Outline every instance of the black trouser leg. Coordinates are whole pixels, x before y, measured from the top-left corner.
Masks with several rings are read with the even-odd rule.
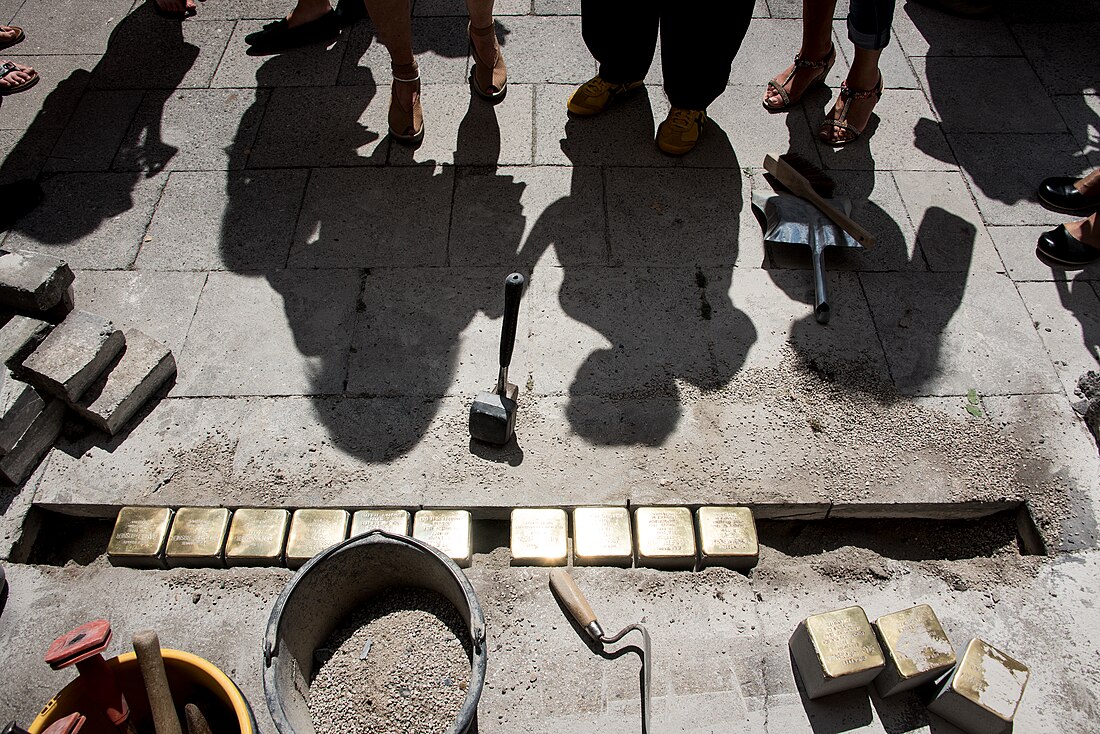
[[[658,0],[582,0],[582,33],[585,43],[599,64],[599,74],[607,81],[618,84],[634,82],[644,78],[652,61],[656,46],[658,30]]]
[[[689,2],[685,0],[662,0],[660,14],[662,61],[665,90],[672,106],[689,109],[705,109],[724,91],[730,75],[732,62],[738,51],[751,21],[754,4],[753,0],[713,0],[709,2]]]
[[[858,47],[868,50],[882,50],[888,45],[890,38],[890,31],[895,5],[894,0],[852,0],[847,21],[849,39]]]

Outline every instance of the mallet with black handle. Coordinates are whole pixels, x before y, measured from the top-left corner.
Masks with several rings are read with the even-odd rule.
[[[511,438],[514,431],[517,408],[518,386],[508,383],[508,370],[514,347],[520,303],[525,282],[524,277],[518,273],[511,273],[505,280],[505,302],[500,347],[500,365],[497,383],[493,391],[479,393],[471,406],[469,428],[471,437],[479,441],[496,445],[505,445]]]

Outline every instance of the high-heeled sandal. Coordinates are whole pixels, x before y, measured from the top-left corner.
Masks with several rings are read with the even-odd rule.
[[[825,119],[819,129],[819,139],[835,147],[839,147],[856,141],[863,134],[863,129],[857,128],[846,120],[852,102],[864,100],[873,98],[876,105],[883,92],[883,81],[881,73],[878,83],[872,90],[855,90],[849,87],[846,81],[842,82],[837,104],[844,104],[837,119]],[[832,134],[835,129],[842,130],[842,137],[838,139],[833,139]]]
[[[392,66],[393,78],[388,116],[390,134],[396,141],[407,144],[419,143],[423,139],[424,133],[423,111],[420,99],[420,77],[417,63]],[[406,109],[400,102],[395,89],[398,83],[416,85],[411,109]]]
[[[829,53],[822,59],[815,61],[810,61],[802,58],[800,53],[795,55],[793,67],[782,82],[778,82],[779,77],[769,81],[767,85],[767,93],[762,103],[765,109],[771,112],[785,111],[798,103],[805,94],[819,84],[823,85],[836,60],[836,48],[831,45]],[[797,97],[792,97],[786,89],[786,85],[790,83],[798,72],[804,69],[821,69]],[[768,99],[774,93],[781,97],[782,103],[778,105],[769,105]]]
[[[507,68],[499,44],[496,40],[495,33],[495,23],[491,23],[487,28],[476,28],[469,24],[468,31],[471,52],[474,63],[471,69],[470,82],[472,90],[481,97],[492,102],[498,102],[505,96],[507,89]],[[481,38],[492,35],[494,41],[495,57],[492,64],[487,63],[479,55],[474,39],[475,35]]]

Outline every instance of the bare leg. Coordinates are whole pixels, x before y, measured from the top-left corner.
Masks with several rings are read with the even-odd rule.
[[[319,19],[330,11],[331,7],[328,0],[298,0],[297,4],[286,17],[289,27],[294,27]]]
[[[878,62],[883,50],[869,50],[856,47],[853,62],[846,79],[847,87],[854,92],[872,90],[876,89],[881,78]],[[838,120],[846,111],[846,121],[860,131],[864,130],[877,101],[877,96],[861,99],[837,100],[826,119]],[[840,142],[850,137],[852,133],[841,128],[829,126],[829,136],[833,141]]]
[[[412,40],[410,0],[365,0],[366,7],[380,39],[389,52],[393,77],[390,111],[390,131],[401,138],[412,139],[423,130],[422,113],[420,106],[420,83],[418,66],[413,53]]]
[[[803,25],[802,44],[798,53],[800,58],[809,61],[822,61],[828,56],[832,47],[832,20],[837,0],[803,0]],[[821,69],[803,68],[796,73],[785,88],[792,99],[798,99],[812,80],[820,73]],[[780,95],[770,89],[764,101],[771,107],[782,105],[783,101]],[[793,63],[774,79],[776,84],[790,76],[795,67]]]

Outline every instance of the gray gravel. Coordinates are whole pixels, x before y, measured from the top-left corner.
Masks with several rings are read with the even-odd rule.
[[[317,670],[309,692],[308,705],[317,734],[441,734],[450,731],[466,695],[471,670],[468,632],[456,610],[445,598],[433,592],[412,588],[389,590],[335,631],[315,657],[324,661]],[[369,653],[361,657],[369,642]]]

